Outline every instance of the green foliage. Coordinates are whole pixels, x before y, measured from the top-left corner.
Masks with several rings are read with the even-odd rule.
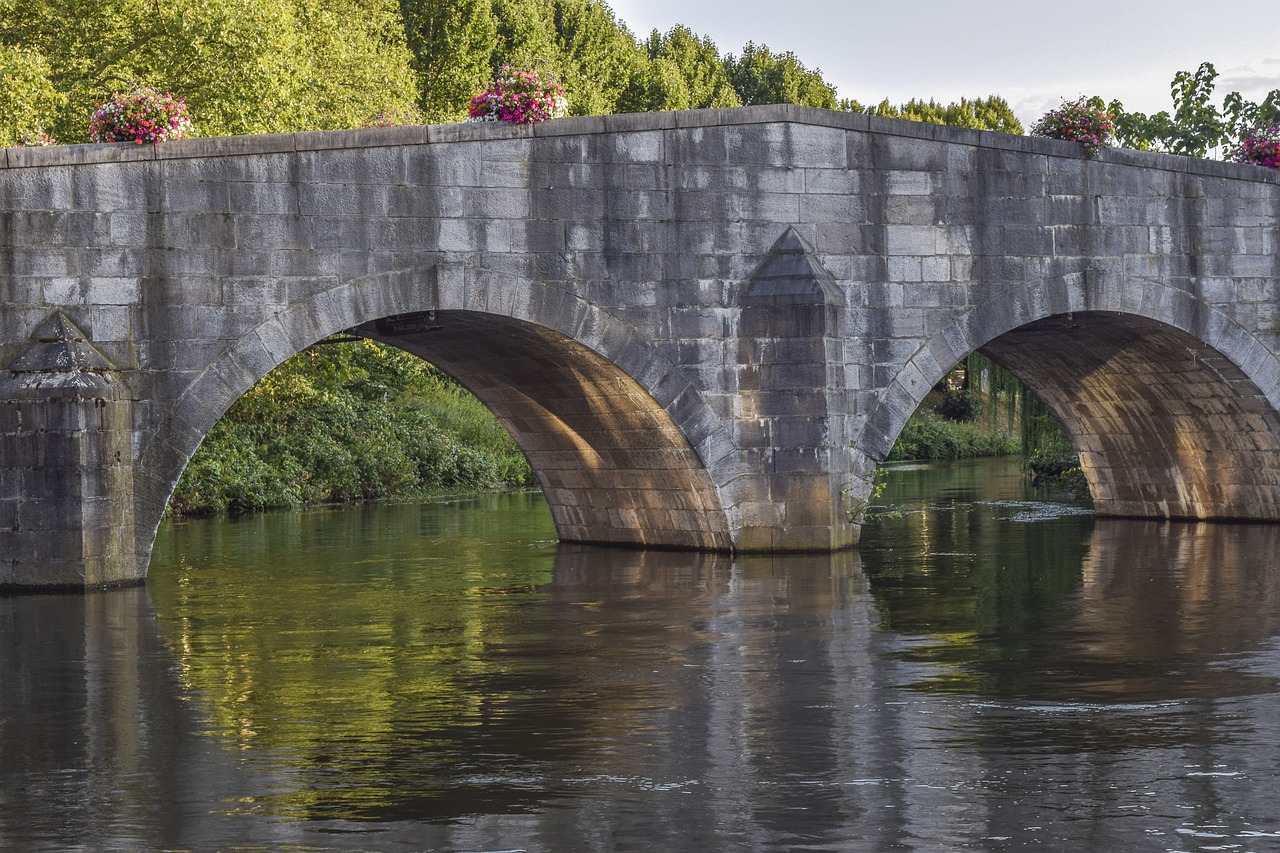
[[[724,59],[730,81],[743,105],[789,103],[828,109],[838,109],[840,105],[834,88],[823,79],[820,70],[806,68],[792,52],[773,54],[766,45],[747,42],[740,57],[728,56]]]
[[[635,74],[647,64],[645,55],[632,35],[617,20],[608,6],[595,0],[494,0],[497,41],[490,60],[493,73],[506,64],[522,67],[535,67],[545,62],[563,84],[569,96],[571,115],[594,115],[616,112]]]
[[[1030,393],[1024,392],[1022,403],[1021,432],[1021,442],[1024,465],[1031,472],[1033,483],[1055,483],[1063,487],[1087,493],[1088,489],[1080,467],[1078,455],[1069,438],[1053,416],[1040,400]]]
[[[654,29],[645,45],[649,63],[637,71],[624,94],[622,108],[626,111],[693,109],[741,106],[741,102],[731,83],[726,66],[712,40],[705,37],[700,38],[685,26],[676,26],[664,35]]]
[[[66,97],[57,90],[51,79],[51,68],[45,57],[37,51],[19,46],[0,44],[0,147],[12,146],[53,126],[58,111]]]
[[[1017,452],[1018,447],[1016,439],[998,432],[988,430],[974,424],[951,421],[931,411],[917,411],[910,419],[895,443],[888,457],[888,461],[897,461],[923,459],[952,459],[1009,454]]]
[[[1244,132],[1255,124],[1280,121],[1280,89],[1271,91],[1260,105],[1250,102],[1237,92],[1228,93],[1221,109],[1213,103],[1213,96],[1217,71],[1211,63],[1205,62],[1194,72],[1179,71],[1170,85],[1174,112],[1163,111],[1149,116],[1139,112],[1127,112],[1119,101],[1112,101],[1108,108],[1115,118],[1117,143],[1122,146],[1142,150],[1154,150],[1203,158],[1215,149],[1234,147]]]
[[[114,92],[144,85],[185,97],[200,134],[211,135],[351,127],[379,112],[413,106],[419,93],[395,0],[174,0],[162,4],[141,0],[70,0],[56,5],[45,0],[9,0],[14,12],[0,18],[0,45],[18,46],[44,57],[52,71],[46,75],[62,102],[50,113],[48,129],[65,142],[86,141],[89,115]]]
[[[208,435],[186,469],[171,500],[171,510],[178,513],[239,512],[335,501],[349,501],[486,489],[508,483],[528,483],[532,473],[507,433],[477,400],[443,374],[414,356],[367,341],[315,347],[285,362],[236,402]]]
[[[491,0],[400,0],[399,4],[408,45],[414,56],[414,66],[421,89],[421,102],[429,121],[456,121],[465,117],[470,98],[482,89],[491,76],[491,61],[497,34],[497,20]]]
[[[935,408],[936,413],[948,420],[958,422],[970,422],[976,419],[983,409],[983,398],[981,394],[969,389],[964,389],[946,392],[941,400]]]
[[[886,99],[876,106],[864,109],[855,101],[843,102],[843,107],[849,111],[864,112],[873,115],[946,125],[996,131],[1021,135],[1024,129],[1010,106],[1003,98],[993,95],[987,98],[963,99],[945,106],[931,99],[927,102],[915,99],[895,107]]]

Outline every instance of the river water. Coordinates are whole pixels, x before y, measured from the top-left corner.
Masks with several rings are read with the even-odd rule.
[[[1098,521],[1078,505],[1029,491],[1011,461],[896,467],[858,551],[832,556],[744,558],[558,546],[544,501],[526,494],[165,524],[146,587],[95,594],[0,597],[0,850],[883,851],[899,850],[1278,851],[1280,843],[1280,526]]]

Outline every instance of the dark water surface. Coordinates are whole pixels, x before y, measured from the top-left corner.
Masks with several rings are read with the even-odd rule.
[[[893,471],[881,520],[867,525],[860,550],[832,557],[742,558],[558,546],[542,498],[522,495],[180,523],[162,529],[147,587],[94,595],[0,597],[0,850],[890,851],[895,850],[1280,850],[1280,527],[1099,521],[1077,507],[1028,493],[1012,463],[986,462]]]

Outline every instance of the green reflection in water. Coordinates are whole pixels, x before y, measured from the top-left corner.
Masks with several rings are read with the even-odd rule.
[[[278,790],[242,804],[242,809],[305,817],[369,817],[403,802],[405,788],[426,799],[456,795],[423,779],[422,767],[465,763],[469,757],[458,747],[467,730],[537,704],[528,683],[556,679],[545,659],[522,653],[546,640],[545,585],[550,581],[555,547],[553,525],[540,494],[486,495],[453,502],[258,515],[229,523],[190,522],[165,526],[157,542],[149,586],[166,640],[177,654],[184,686],[196,692],[208,713],[208,732],[245,753],[246,760],[291,768],[297,778],[282,780]],[[563,717],[547,728],[554,732],[572,725]],[[510,747],[499,742],[487,746],[499,752]]]
[[[546,505],[538,495],[487,496],[461,502],[292,513],[165,527],[153,563],[150,594],[185,687],[207,714],[204,733],[233,747],[256,786],[229,811],[284,817],[436,824],[511,813],[575,813],[593,826],[605,803],[617,813],[662,796],[658,783],[755,798],[784,778],[822,779],[830,796],[849,778],[897,778],[903,767],[846,755],[848,747],[891,756],[926,743],[935,781],[967,773],[975,759],[1023,771],[1020,754],[1058,752],[1114,759],[1146,755],[1156,779],[1173,751],[1247,742],[1234,703],[1276,693],[1274,638],[1280,635],[1280,527],[1111,523],[1027,492],[1015,463],[980,461],[892,473],[886,497],[903,515],[867,525],[859,551],[827,556],[750,558],[556,547]],[[652,834],[642,809],[638,833]]]
[[[1276,691],[1276,678],[1223,664],[1222,658],[1264,647],[1280,628],[1280,526],[1098,521],[1082,508],[1030,490],[1013,462],[980,461],[900,468],[891,472],[882,502],[898,512],[865,527],[859,553],[884,627],[909,638],[897,659],[922,665],[912,689],[1008,702],[1052,703],[1053,707],[1181,702],[1198,698],[1254,695]],[[1154,724],[1147,732],[1123,729],[1131,747],[1146,737],[1181,737]],[[1114,728],[1119,721],[1107,716],[1099,725]]]

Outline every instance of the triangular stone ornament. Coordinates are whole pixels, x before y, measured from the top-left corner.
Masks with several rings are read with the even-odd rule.
[[[55,311],[37,330],[33,343],[8,366],[8,370],[14,373],[67,373],[115,371],[115,367],[88,339],[86,335],[62,311]]]
[[[743,290],[740,300],[742,306],[820,305],[844,306],[845,295],[817,257],[814,249],[793,227],[789,226],[773,245]]]

